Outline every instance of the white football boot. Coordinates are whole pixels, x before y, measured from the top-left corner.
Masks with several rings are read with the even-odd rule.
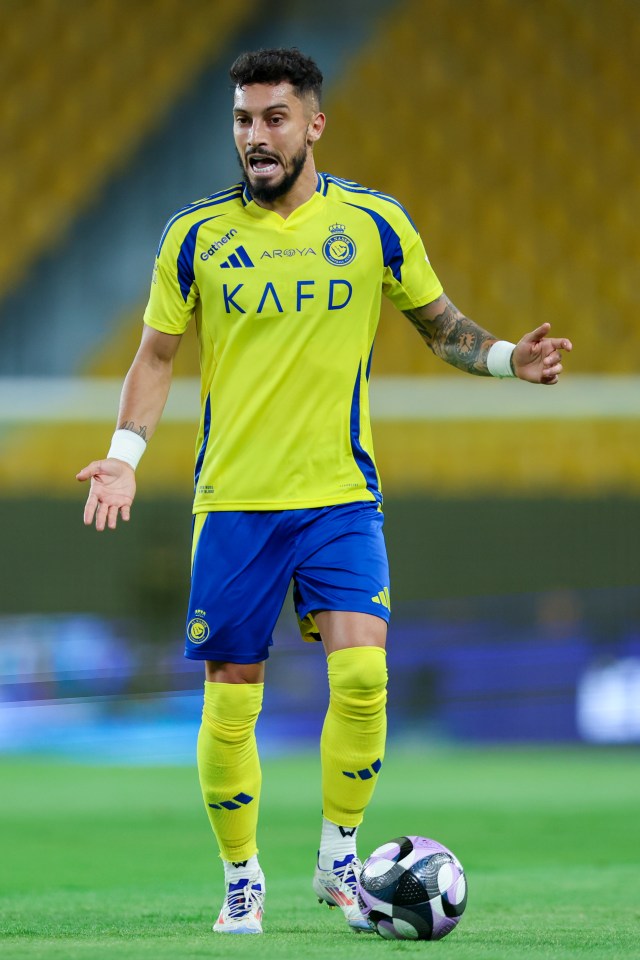
[[[227,892],[218,918],[213,926],[213,931],[220,933],[243,934],[261,934],[265,891],[265,882],[263,872],[259,870],[248,878],[243,878],[227,883]]]
[[[334,860],[333,869],[322,869],[317,864],[312,885],[320,903],[325,902],[331,908],[340,907],[350,927],[357,931],[373,932],[373,928],[363,915],[358,904],[357,895],[357,886],[362,866],[360,861],[354,855],[349,855],[343,860]]]

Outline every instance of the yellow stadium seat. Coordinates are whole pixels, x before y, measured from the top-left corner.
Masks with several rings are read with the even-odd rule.
[[[258,0],[190,1],[188,17],[182,0],[67,0],[32,0],[28,3],[5,1],[0,77],[3,81],[0,111],[4,142],[0,166],[0,196],[7,200],[2,209],[12,223],[23,217],[24,197],[39,211],[18,227],[20,243],[13,231],[0,242],[0,296],[19,281],[31,261],[50,245],[56,244],[70,221],[95,195],[110,175],[121,166],[208,61],[216,56],[232,32],[252,10]]]

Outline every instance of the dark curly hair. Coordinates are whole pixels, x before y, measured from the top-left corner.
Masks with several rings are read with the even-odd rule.
[[[319,107],[321,98],[323,75],[315,62],[296,48],[274,48],[242,53],[230,67],[230,77],[235,85],[241,87],[252,84],[275,84],[285,81],[290,83],[299,97],[308,94],[313,95]]]

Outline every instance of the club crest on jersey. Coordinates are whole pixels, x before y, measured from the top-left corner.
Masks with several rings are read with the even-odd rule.
[[[201,616],[196,616],[190,620],[187,626],[187,634],[190,641],[195,644],[200,644],[206,641],[210,634],[210,629],[206,620]],[[202,614],[205,611],[195,611]]]
[[[356,254],[356,246],[353,240],[344,232],[346,228],[344,224],[336,223],[329,227],[330,235],[324,242],[322,248],[322,252],[325,259],[331,264],[337,266],[342,266],[347,265],[352,262]]]

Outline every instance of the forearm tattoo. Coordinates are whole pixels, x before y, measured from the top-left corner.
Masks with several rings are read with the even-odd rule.
[[[422,308],[404,311],[405,315],[411,321],[434,354],[448,363],[464,371],[482,376],[489,376],[487,365],[487,355],[490,347],[496,338],[460,312],[451,301],[446,298],[444,310],[433,319],[429,319]]]
[[[126,421],[126,420],[119,424],[118,429],[129,430],[140,436],[143,440],[147,441],[147,426],[145,425],[138,426],[132,421]]]

